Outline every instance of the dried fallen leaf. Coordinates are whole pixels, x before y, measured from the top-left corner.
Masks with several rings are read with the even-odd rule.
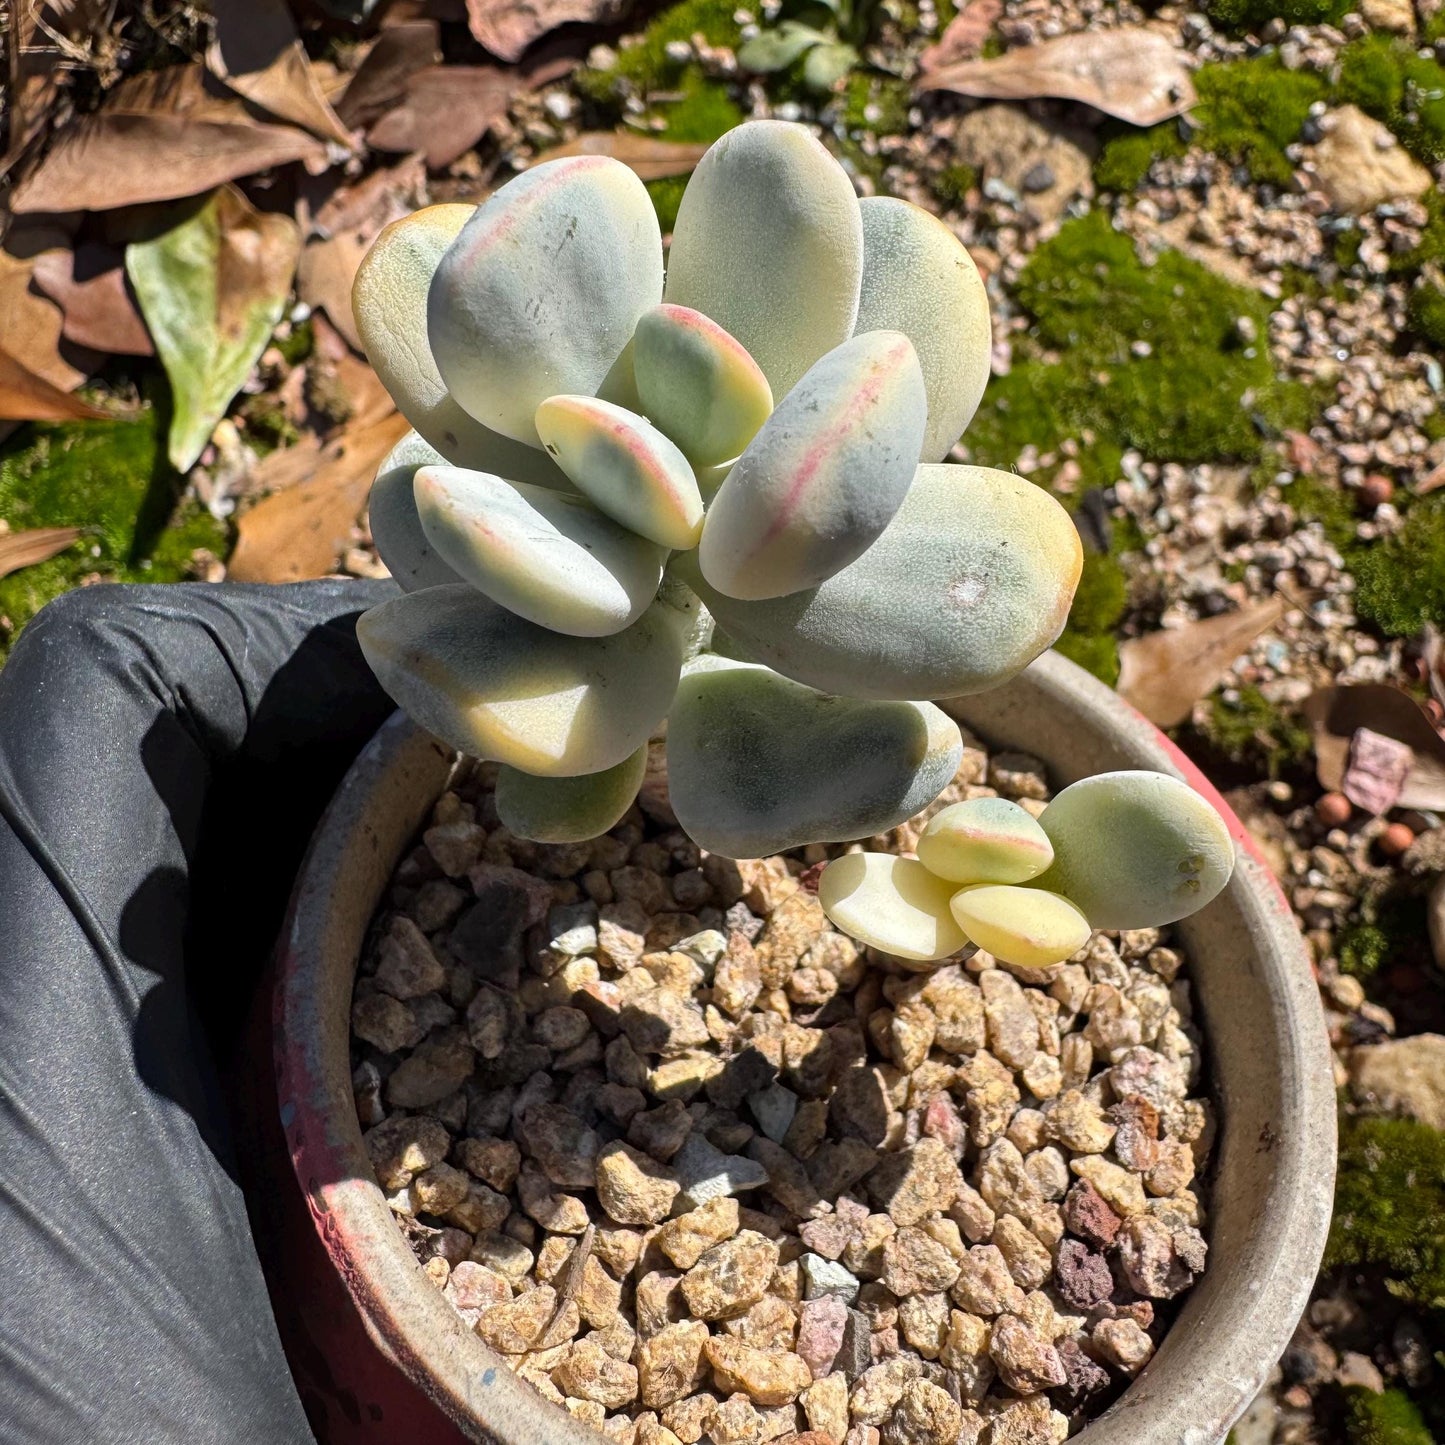
[[[404,99],[408,79],[420,70],[440,62],[439,29],[436,20],[418,20],[392,25],[383,30],[348,82],[334,108],[346,126],[366,127]]]
[[[1003,0],[971,0],[953,18],[936,44],[924,50],[919,57],[920,72],[930,74],[946,66],[976,57],[1003,11]]]
[[[367,133],[367,140],[374,149],[393,152],[423,152],[430,169],[444,169],[479,141],[489,128],[505,115],[513,96],[526,83],[516,71],[497,67],[433,66],[413,73],[406,83],[405,98],[380,118]]]
[[[90,375],[101,359],[93,353],[63,342],[63,316],[59,307],[35,287],[35,262],[49,249],[69,246],[71,240],[64,230],[29,218],[15,222],[0,252],[0,317],[4,317],[3,343],[14,355],[24,357],[26,369],[65,393],[71,391]]]
[[[215,23],[215,37],[206,52],[206,63],[212,73],[245,98],[271,114],[350,150],[353,138],[326,99],[284,0],[209,0]]]
[[[1120,643],[1119,694],[1159,727],[1175,726],[1188,718],[1195,703],[1213,690],[1232,663],[1262,634],[1277,622],[1287,608],[1284,599],[1272,598],[1231,613],[1191,622]]]
[[[1349,764],[1350,748],[1358,730],[1365,729],[1405,744],[1413,750],[1414,760],[1396,801],[1401,808],[1445,809],[1445,742],[1419,705],[1405,692],[1385,684],[1355,684],[1317,689],[1304,703],[1301,710],[1313,729],[1317,779],[1326,790],[1341,791]]]
[[[542,36],[567,23],[605,24],[619,19],[628,7],[628,0],[467,0],[468,21],[473,37],[493,54],[504,60],[515,62],[531,44]]]
[[[0,534],[0,579],[22,568],[48,560],[67,548],[81,535],[81,529],[73,527],[52,527]]]
[[[154,347],[125,275],[121,250],[87,242],[74,250],[58,249],[46,252],[34,259],[34,284],[59,305],[63,314],[63,335],[70,341],[108,355],[153,356]]]
[[[667,141],[626,130],[612,132],[587,132],[560,146],[550,149],[538,158],[537,162],[578,155],[605,155],[621,161],[630,167],[642,180],[647,181],[690,173],[708,148],[708,144]]]
[[[332,573],[352,540],[352,529],[363,510],[378,464],[409,427],[404,418],[396,413],[345,434],[301,459],[308,478],[268,497],[238,518],[237,543],[228,566],[228,578],[239,581],[284,582],[311,579]]]
[[[58,388],[32,371],[4,349],[0,347],[0,420],[33,421],[49,420],[55,421],[103,419],[107,413]]]
[[[230,180],[296,160],[325,165],[326,145],[298,127],[258,122],[242,99],[228,91],[196,64],[137,74],[116,86],[100,110],[74,119],[57,133],[40,163],[21,180],[9,201],[15,213],[107,209],[192,196]]]
[[[1077,101],[1135,125],[1148,126],[1182,113],[1195,103],[1196,94],[1182,53],[1166,35],[1149,29],[1126,27],[1119,29],[1077,32],[1011,51],[995,59],[966,61],[944,67],[918,79],[918,90],[944,89],[972,97],[1012,100],[1052,97]]]
[[[172,465],[183,473],[195,463],[216,424],[254,366],[284,310],[299,256],[299,231],[290,217],[257,212],[239,191],[227,185],[201,201],[177,208],[176,224],[153,238],[133,243],[126,249],[126,268],[172,388],[174,409],[167,446]]]
[[[303,250],[297,276],[297,296],[314,309],[321,308],[356,351],[363,351],[351,309],[351,287],[362,258],[383,227],[413,211],[421,200],[425,185],[425,168],[420,156],[412,156],[390,169],[376,170],[354,186],[339,186],[317,210],[312,224],[316,233]]]

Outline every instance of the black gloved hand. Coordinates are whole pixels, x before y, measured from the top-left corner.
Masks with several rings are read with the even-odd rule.
[[[353,634],[356,613],[393,592],[392,583],[319,582],[288,587],[203,586],[97,587],[65,595],[31,622],[0,675],[0,1440],[17,1445],[144,1445],[300,1442],[312,1439],[279,1342],[239,1188],[222,1083],[312,826],[354,754],[393,709],[362,660]]]

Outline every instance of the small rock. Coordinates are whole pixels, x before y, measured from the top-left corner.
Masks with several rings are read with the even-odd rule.
[[[1069,1089],[1048,1103],[1043,1110],[1051,1138],[1077,1153],[1099,1154],[1110,1147],[1118,1128],[1109,1121],[1102,1107],[1093,1099],[1076,1089]]]
[[[636,1352],[639,1396],[643,1405],[657,1410],[690,1395],[702,1385],[708,1373],[703,1351],[710,1333],[702,1321],[686,1321],[666,1326],[648,1338],[639,1340]]]
[[[538,1166],[529,1160],[521,1168],[517,1183],[517,1194],[523,1212],[543,1228],[553,1233],[581,1235],[590,1221],[586,1205],[575,1196],[556,1192]]]
[[[1064,1224],[1067,1229],[1098,1249],[1104,1249],[1112,1244],[1122,1223],[1122,1218],[1087,1180],[1080,1179],[1069,1191],[1063,1203]]]
[[[900,1227],[917,1224],[932,1214],[946,1209],[958,1196],[963,1187],[962,1175],[952,1151],[938,1138],[924,1137],[909,1148],[885,1156],[867,1175],[869,1197]]]
[[[739,1212],[737,1200],[726,1196],[719,1196],[709,1200],[698,1208],[676,1217],[661,1226],[655,1238],[658,1246],[679,1269],[690,1270],[710,1247],[734,1236],[739,1229]]]
[[[391,1118],[366,1132],[363,1141],[382,1189],[388,1192],[406,1187],[417,1174],[444,1160],[451,1140],[444,1126],[437,1120],[423,1116]]]
[[[1002,1216],[997,1221],[991,1242],[1000,1250],[1015,1281],[1026,1290],[1039,1288],[1048,1277],[1052,1266],[1051,1253],[1026,1226],[1014,1216]]]
[[[798,1096],[775,1080],[766,1087],[747,1095],[748,1108],[763,1134],[772,1141],[782,1144],[797,1112]]]
[[[725,1335],[711,1337],[704,1348],[718,1388],[729,1393],[740,1391],[758,1405],[778,1405],[792,1403],[813,1381],[807,1364],[796,1354],[778,1350],[763,1352]]]
[[[657,1224],[667,1217],[679,1192],[678,1178],[669,1170],[624,1142],[616,1141],[604,1147],[598,1156],[596,1168],[596,1185],[599,1201],[610,1219],[619,1224]]]
[[[990,969],[980,979],[990,1052],[1012,1068],[1022,1068],[1031,1063],[1039,1048],[1039,1022],[1018,982],[1003,969]]]
[[[682,1293],[693,1316],[700,1319],[718,1320],[742,1313],[765,1293],[779,1260],[779,1246],[752,1230],[743,1230],[732,1238],[711,1247],[683,1277]]]
[[[905,1384],[899,1401],[883,1429],[882,1436],[883,1445],[954,1445],[962,1427],[962,1413],[960,1405],[942,1387],[923,1379],[913,1379]]]
[[[610,1410],[620,1409],[637,1398],[640,1372],[631,1364],[615,1359],[589,1338],[575,1344],[552,1374],[553,1382],[569,1395],[582,1399],[595,1401]]]
[[[386,1082],[386,1095],[389,1105],[403,1109],[419,1109],[428,1107],[457,1092],[470,1077],[475,1064],[475,1055],[459,1028],[442,1031],[421,1044],[392,1071]]]
[[[671,1099],[655,1109],[634,1114],[628,1126],[627,1141],[660,1162],[665,1163],[673,1159],[692,1131],[694,1118],[680,1099]]]
[[[520,1283],[533,1268],[534,1258],[532,1251],[519,1241],[497,1231],[488,1231],[477,1236],[470,1252],[470,1260],[503,1276],[515,1285]]]
[[[475,1177],[495,1190],[506,1194],[515,1184],[521,1160],[521,1150],[514,1141],[488,1137],[484,1138],[468,1138],[458,1141],[454,1152],[457,1163]]]
[[[1116,1212],[1124,1216],[1143,1213],[1147,1203],[1139,1177],[1098,1155],[1087,1155],[1070,1161],[1072,1172],[1088,1181]]]
[[[436,992],[446,985],[446,972],[421,929],[408,918],[397,915],[392,920],[379,948],[379,962],[375,977],[377,988],[397,999],[405,1000]]]
[[[716,1405],[707,1417],[707,1434],[713,1445],[753,1445],[761,1439],[762,1423],[758,1410],[743,1392],[738,1392]]]
[[[970,1248],[961,1264],[957,1278],[949,1292],[952,1299],[966,1312],[987,1318],[1006,1312],[1014,1312],[1023,1306],[1024,1292],[1014,1281],[1001,1251],[994,1245],[981,1245]]]
[[[406,1003],[384,992],[377,992],[354,999],[351,1016],[351,1027],[354,1034],[383,1053],[389,1054],[417,1045],[428,1032],[418,1021],[412,1008]]]
[[[898,1326],[904,1341],[926,1359],[938,1359],[948,1336],[951,1313],[947,1296],[940,1292],[925,1292],[908,1296],[900,1300],[898,1308]]]
[[[804,1302],[800,1308],[795,1351],[807,1363],[815,1380],[820,1380],[831,1373],[841,1349],[849,1315],[846,1303],[836,1295],[823,1295]]]
[[[851,1386],[871,1365],[871,1325],[866,1315],[855,1309],[848,1309],[841,1346],[834,1361],[834,1369],[841,1372]]]
[[[496,1305],[482,1313],[476,1325],[476,1333],[495,1349],[505,1354],[522,1354],[536,1347],[556,1314],[557,1296],[552,1286],[541,1285],[508,1303]]]
[[[519,1141],[552,1183],[565,1188],[592,1188],[596,1182],[597,1162],[601,1139],[576,1114],[559,1104],[541,1103],[526,1109],[517,1122],[516,1130]]]
[[[841,1372],[834,1372],[816,1380],[802,1392],[801,1401],[806,1418],[811,1430],[825,1437],[834,1445],[841,1445],[848,1430],[848,1381]]]
[[[887,1420],[901,1399],[906,1385],[923,1374],[921,1361],[905,1356],[899,1356],[871,1366],[863,1372],[852,1387],[849,1404],[850,1418],[854,1424],[880,1425]]]
[[[923,1291],[935,1292],[948,1289],[960,1276],[960,1262],[946,1248],[922,1229],[912,1227],[899,1230],[884,1246],[881,1281],[895,1296],[902,1296]]]
[[[662,988],[653,987],[624,1006],[619,1017],[620,1026],[639,1054],[655,1054],[667,1058],[676,1058],[695,1048],[708,1044],[710,1039],[702,1009],[695,1001]]]
[[[1074,1308],[1087,1312],[1108,1299],[1115,1289],[1112,1273],[1104,1256],[1093,1252],[1078,1240],[1066,1239],[1059,1244],[1054,1270],[1056,1286],[1063,1300]]]
[[[1350,1050],[1348,1059],[1351,1093],[1356,1101],[1370,1112],[1414,1119],[1435,1129],[1445,1131],[1445,1035],[1426,1033]]]
[[[1145,1297],[1152,1299],[1171,1299],[1193,1283],[1193,1274],[1179,1258],[1171,1229],[1149,1215],[1137,1215],[1126,1220],[1118,1236],[1119,1261],[1125,1277],[1132,1288]]]
[[[1364,215],[1382,204],[1423,196],[1433,184],[1429,171],[1400,146],[1386,127],[1353,105],[1343,105],[1324,119],[1325,137],[1314,149],[1314,164],[1320,185],[1337,210],[1350,214]]]
[[[780,1349],[793,1352],[798,1337],[798,1315],[793,1304],[774,1293],[767,1293],[742,1314],[721,1322],[725,1332],[759,1349]]]
[[[1153,1340],[1133,1319],[1125,1319],[1103,1320],[1094,1326],[1090,1334],[1096,1353],[1126,1375],[1132,1377],[1142,1369],[1154,1352]]]
[[[989,1351],[1003,1381],[1009,1388],[1025,1395],[1064,1385],[1067,1381],[1067,1375],[1057,1352],[1051,1342],[1035,1334],[1021,1318],[1005,1313],[996,1320],[991,1331]]]
[[[676,1204],[681,1209],[694,1209],[712,1198],[743,1193],[769,1183],[767,1171],[755,1161],[741,1156],[724,1154],[699,1133],[693,1131],[669,1164],[681,1187]]]
[[[859,1280],[841,1264],[810,1252],[802,1255],[799,1261],[804,1278],[804,1298],[811,1301],[826,1296],[836,1296],[846,1304],[851,1304],[858,1294]]]
[[[1065,1370],[1066,1378],[1065,1389],[1077,1400],[1082,1400],[1108,1387],[1110,1380],[1108,1373],[1084,1352],[1075,1338],[1067,1337],[1057,1342],[1055,1347]]]

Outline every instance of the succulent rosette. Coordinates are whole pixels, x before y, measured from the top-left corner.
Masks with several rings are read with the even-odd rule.
[[[804,126],[760,120],[735,128],[706,153],[686,187],[666,261],[654,208],[636,174],[610,157],[581,156],[540,163],[476,206],[432,206],[386,228],[362,264],[353,293],[357,323],[372,363],[414,429],[382,464],[370,501],[376,547],[405,593],[364,614],[361,647],[387,691],[417,721],[459,750],[500,764],[496,807],[513,833],[548,843],[592,838],[617,823],[638,794],[649,746],[665,735],[671,803],[683,828],[704,848],[736,858],[873,835],[917,814],[953,778],[962,735],[936,701],[987,689],[1011,679],[1056,638],[1066,619],[1083,558],[1072,519],[1046,492],[1009,473],[942,462],[976,411],[989,370],[990,326],[984,285],[966,250],[939,220],[900,199],[857,197],[846,173]]]

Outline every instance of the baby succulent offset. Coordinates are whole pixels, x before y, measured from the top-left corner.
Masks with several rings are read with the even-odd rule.
[[[1186,917],[1214,899],[1232,876],[1233,844],[1218,812],[1181,780],[1151,771],[1121,771],[1089,777],[1062,790],[1036,819],[1017,803],[989,796],[948,806],[930,819],[918,841],[918,862],[885,854],[853,853],[829,863],[820,874],[818,896],[833,924],[880,950],[906,960],[932,962],[973,943],[1007,964],[1046,969],[1083,949],[1094,928],[1129,929],[1154,927]]]
[[[903,201],[857,198],[845,172],[805,127],[764,120],[739,126],[709,150],[686,188],[664,271],[662,239],[644,187],[619,161],[588,155],[541,163],[475,207],[433,206],[386,228],[361,266],[354,293],[358,327],[374,366],[415,428],[381,465],[370,516],[379,553],[404,591],[360,619],[361,647],[386,689],[421,724],[460,750],[498,762],[497,812],[515,834],[547,842],[583,841],[612,827],[636,799],[652,744],[665,734],[671,797],[682,826],[705,848],[734,858],[874,835],[916,814],[951,780],[962,752],[958,726],[931,701],[988,689],[1012,678],[1059,635],[1080,573],[1082,553],[1071,519],[1047,493],[1008,473],[939,464],[972,416],[989,370],[990,328],[984,285],[964,248],[941,222]],[[878,946],[922,961],[1008,932],[1024,898],[1043,908],[1016,929],[1032,956],[1057,949],[1118,896],[1119,878],[1078,849],[1069,805],[1059,829],[987,810],[972,827],[934,820],[921,861],[852,856],[825,872],[824,897],[838,923]],[[1140,886],[1154,900],[1160,868],[1181,866],[1168,907],[1207,896],[1219,870],[1191,829],[1154,831]]]

